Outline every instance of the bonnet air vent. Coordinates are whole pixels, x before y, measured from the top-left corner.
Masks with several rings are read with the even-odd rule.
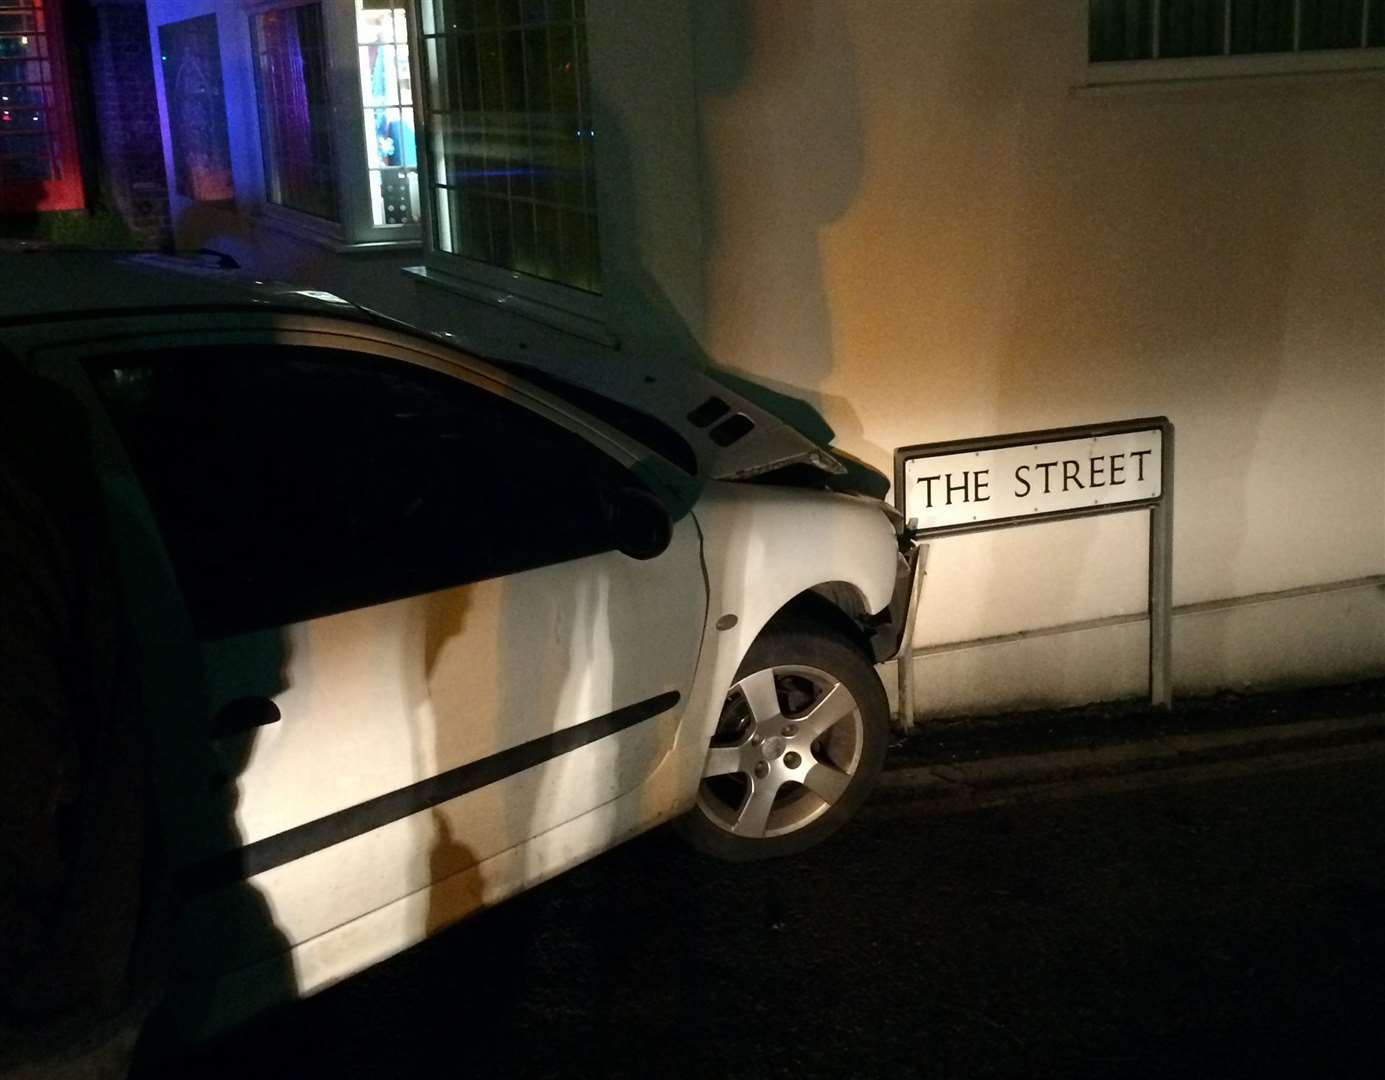
[[[730,407],[720,398],[714,396],[707,399],[687,415],[687,420],[696,427],[704,428],[723,417],[730,411]]]
[[[725,447],[729,446],[740,439],[754,429],[754,422],[744,414],[737,413],[722,422],[710,431],[710,437],[718,446]]]

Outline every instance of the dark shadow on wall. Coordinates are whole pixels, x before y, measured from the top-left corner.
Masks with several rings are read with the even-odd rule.
[[[822,278],[819,232],[851,206],[859,179],[862,149],[857,120],[849,40],[838,0],[748,2],[744,0],[702,0],[691,5],[695,76],[702,133],[699,155],[704,278],[709,287],[703,327],[689,327],[638,249],[642,203],[630,167],[611,169],[609,203],[623,216],[608,233],[625,246],[602,255],[613,292],[628,299],[621,307],[639,326],[639,338],[660,343],[663,354],[698,367],[820,442],[830,442],[835,435],[821,408],[830,399],[835,421],[860,428],[839,399],[823,397],[822,387],[833,369],[831,319]],[[756,130],[737,144],[752,156],[734,164],[734,175],[720,168],[708,127],[743,121]],[[625,163],[647,148],[630,146],[627,134],[607,116],[602,139],[616,148],[610,158]],[[758,240],[749,259],[726,258],[722,250],[747,233]],[[804,147],[819,146],[831,167],[806,167]],[[718,204],[717,191],[734,186],[737,199],[728,210]]]
[[[751,4],[738,0],[696,4],[694,14],[698,78],[704,122],[704,225],[708,241],[707,260],[717,274],[708,303],[709,325],[737,322],[736,344],[746,345],[746,355],[718,355],[721,365],[816,393],[834,369],[832,322],[822,274],[821,230],[845,214],[855,201],[865,162],[855,80],[855,61],[845,15],[839,0],[768,0]],[[728,127],[736,130],[739,153],[734,161],[716,151],[717,134]],[[735,200],[718,206],[716,195],[725,188]],[[743,321],[759,310],[770,316],[760,323]],[[733,246],[744,237],[754,238],[753,249]],[[724,259],[726,249],[738,257]]]

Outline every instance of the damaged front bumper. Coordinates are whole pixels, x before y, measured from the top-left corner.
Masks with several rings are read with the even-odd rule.
[[[891,519],[898,517],[896,528],[900,540],[895,582],[890,603],[870,619],[870,643],[875,663],[881,663],[894,659],[905,646],[905,637],[910,625],[909,610],[914,594],[921,549],[903,530],[903,519],[889,507]]]

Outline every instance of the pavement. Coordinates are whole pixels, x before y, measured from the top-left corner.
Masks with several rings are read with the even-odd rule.
[[[967,717],[921,724],[893,744],[876,802],[932,802],[937,810],[962,810],[1003,803],[1023,792],[1027,798],[1110,789],[1116,779],[1125,788],[1164,782],[1177,772],[1199,777],[1237,772],[1243,763],[1262,771],[1281,761],[1287,766],[1310,757],[1324,760],[1369,753],[1376,744],[1385,754],[1385,678],[1340,685],[1243,694],[1227,692],[1211,696],[1178,700],[1166,711],[1139,702],[1105,703],[1073,709],[1019,712],[987,717]]]

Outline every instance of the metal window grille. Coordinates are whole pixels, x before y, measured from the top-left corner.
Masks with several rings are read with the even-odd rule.
[[[417,171],[416,131],[406,12],[391,0],[356,0],[356,36],[364,113],[363,120],[373,225],[392,226],[413,224],[419,220],[419,189]]]
[[[328,91],[326,45],[320,4],[314,3],[259,12],[251,18],[267,193],[269,202],[328,220],[339,220],[338,197],[331,134],[331,112]]]
[[[1385,0],[1089,0],[1089,59],[1094,62],[1298,52],[1385,47]]]
[[[595,126],[593,121],[584,0],[422,0],[423,67],[427,80],[429,193],[434,243],[438,250],[594,293],[601,291],[594,157]]]
[[[0,0],[0,210],[11,213],[82,208],[84,201],[63,61],[63,36],[57,13],[42,0]]]

